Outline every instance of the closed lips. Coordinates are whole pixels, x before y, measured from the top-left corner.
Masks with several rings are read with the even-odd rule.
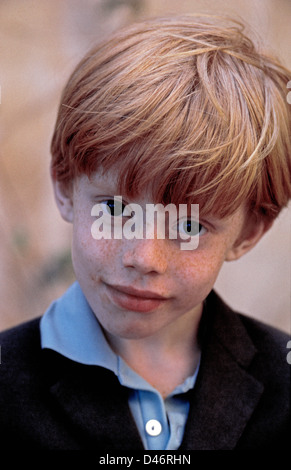
[[[110,285],[108,286],[114,289],[115,289],[120,292],[128,295],[140,298],[148,299],[152,299],[167,300],[167,298],[159,294],[155,293],[151,291],[144,290],[138,290],[131,287],[122,286],[114,285]]]
[[[106,284],[109,295],[115,305],[124,310],[132,311],[137,312],[150,312],[156,310],[160,305],[165,303],[169,299],[154,292],[146,290],[140,290],[130,287],[125,286],[115,285]]]

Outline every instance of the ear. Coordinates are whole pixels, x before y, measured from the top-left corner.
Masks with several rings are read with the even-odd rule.
[[[73,223],[73,188],[72,184],[65,183],[57,180],[52,176],[52,180],[55,198],[59,211],[63,219],[68,222]]]
[[[250,228],[242,232],[239,238],[229,250],[227,253],[225,260],[228,261],[233,261],[238,259],[248,252],[256,245],[266,232],[270,229],[273,224],[273,221],[262,219],[253,221]]]

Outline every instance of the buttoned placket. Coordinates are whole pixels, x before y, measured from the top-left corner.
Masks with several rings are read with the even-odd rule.
[[[198,371],[198,367],[193,375],[187,378],[184,383],[180,385],[164,400],[158,391],[136,373],[119,357],[118,364],[118,377],[121,384],[130,388],[129,393],[129,405],[134,418],[140,433],[144,446],[146,450],[174,450],[178,448],[182,440],[189,409],[189,403],[185,396],[186,392],[194,386]]]

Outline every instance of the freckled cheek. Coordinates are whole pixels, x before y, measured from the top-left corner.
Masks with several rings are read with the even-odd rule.
[[[216,279],[221,267],[223,263],[223,254],[218,252],[212,254],[208,254],[204,256],[198,253],[191,256],[184,260],[182,266],[184,267],[178,269],[179,274],[180,282],[184,284],[188,290],[196,290],[203,289],[207,290],[211,289]]]
[[[72,246],[72,256],[75,269],[82,269],[83,272],[93,272],[95,273],[102,270],[106,266],[112,264],[116,257],[116,248],[112,242],[112,240],[97,240],[93,238],[90,231],[90,227],[83,226],[79,224],[74,228]]]

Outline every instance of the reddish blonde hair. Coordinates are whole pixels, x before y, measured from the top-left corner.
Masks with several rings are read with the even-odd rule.
[[[275,59],[257,51],[252,41],[244,35],[242,25],[237,22],[206,17],[187,16],[152,19],[132,25],[114,34],[105,42],[91,50],[73,72],[63,93],[51,147],[52,153],[52,171],[54,178],[67,183],[84,173],[89,176],[98,169],[119,168],[119,193],[134,197],[151,186],[155,202],[199,203],[201,213],[214,213],[222,217],[229,215],[245,201],[250,209],[271,219],[275,218],[291,197],[291,107],[287,102],[287,83],[291,78],[291,73]]]

